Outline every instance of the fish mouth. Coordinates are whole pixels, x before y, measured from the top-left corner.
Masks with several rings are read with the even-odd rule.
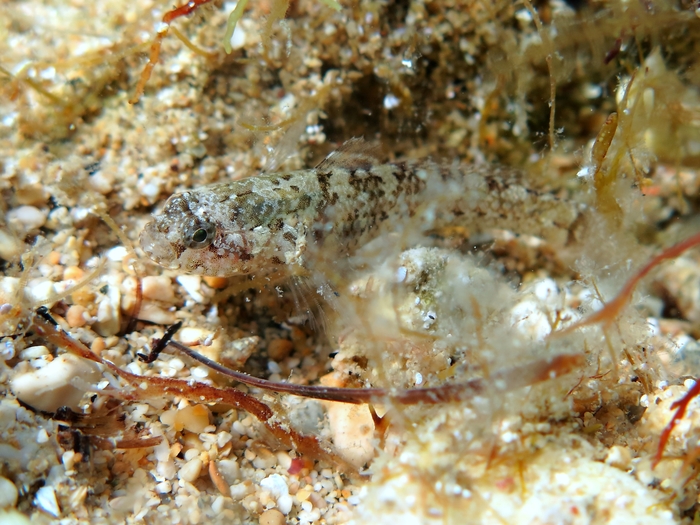
[[[140,235],[140,245],[142,249],[148,257],[158,264],[168,269],[177,269],[181,266],[177,261],[177,254],[171,243],[165,239],[165,234],[158,228],[157,221],[153,220],[146,225]]]

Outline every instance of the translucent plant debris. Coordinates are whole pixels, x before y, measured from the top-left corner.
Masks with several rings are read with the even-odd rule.
[[[270,1],[164,3],[157,1],[78,4],[57,0],[20,0],[0,6],[0,522],[35,523],[549,523],[554,522],[689,523],[698,520],[699,300],[700,20],[695,3],[682,1],[394,2]]]

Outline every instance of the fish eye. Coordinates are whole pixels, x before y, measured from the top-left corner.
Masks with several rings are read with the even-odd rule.
[[[207,233],[205,229],[201,228],[194,232],[192,239],[193,242],[200,243],[204,242],[207,238]]]
[[[215,227],[209,223],[201,221],[192,221],[191,224],[186,225],[185,230],[185,243],[187,248],[196,249],[202,249],[210,245],[214,238],[215,234]]]

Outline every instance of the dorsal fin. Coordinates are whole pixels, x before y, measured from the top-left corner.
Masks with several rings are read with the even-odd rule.
[[[318,169],[323,169],[342,168],[350,170],[354,170],[361,169],[367,171],[372,168],[370,167],[383,163],[379,157],[379,149],[377,145],[365,142],[363,137],[354,137],[345,142],[335,151],[331,153],[315,167]]]

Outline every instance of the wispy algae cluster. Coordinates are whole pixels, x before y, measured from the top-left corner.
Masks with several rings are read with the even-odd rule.
[[[197,1],[179,5],[150,2],[73,3],[25,0],[0,6],[0,189],[4,198],[0,244],[0,520],[85,523],[464,523],[694,522],[698,515],[698,416],[700,267],[697,254],[700,141],[700,20],[695,3],[682,1],[540,2],[445,2]],[[363,206],[383,227],[351,249],[319,241],[333,236],[332,224],[355,224],[323,200],[307,235],[286,215],[279,229],[294,271],[251,266],[244,276],[199,275],[155,264],[134,246],[145,226],[173,194],[261,174],[313,168],[318,189],[324,167],[347,178],[353,198],[385,203],[385,185],[364,183],[385,169],[388,182],[413,165],[417,182],[442,173],[442,190],[404,201],[405,216],[383,215],[381,206]],[[465,210],[454,206],[454,190],[488,192],[468,209],[476,219],[459,221]],[[453,186],[447,174],[480,173],[483,185]],[[207,228],[194,228],[189,243],[208,248]],[[561,236],[526,228],[528,223],[550,224]],[[277,181],[289,192],[304,193],[292,178]],[[361,150],[340,146],[354,137],[365,137]]]

